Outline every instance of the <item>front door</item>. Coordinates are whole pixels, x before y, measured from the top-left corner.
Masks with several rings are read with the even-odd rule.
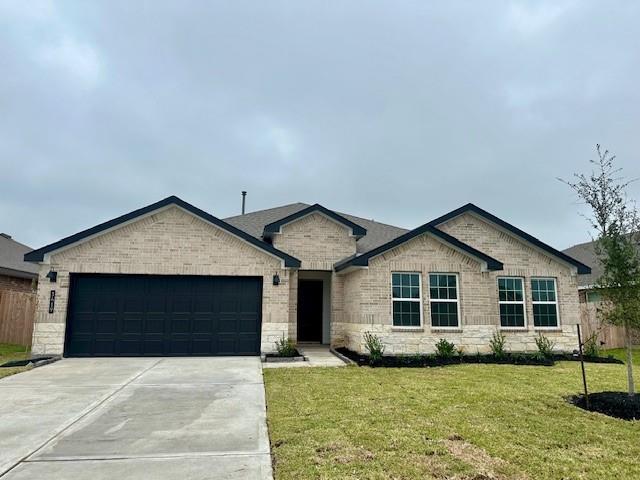
[[[297,335],[298,342],[322,342],[323,292],[323,284],[322,280],[304,280],[300,279],[298,284]]]

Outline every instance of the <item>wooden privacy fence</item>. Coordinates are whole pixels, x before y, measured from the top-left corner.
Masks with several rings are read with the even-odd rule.
[[[0,292],[0,343],[10,343],[31,346],[36,302],[36,294],[32,293],[4,290]]]
[[[625,346],[625,339],[624,328],[610,325],[602,324],[598,318],[595,303],[580,303],[581,328],[583,332],[583,339],[587,338],[595,332],[598,332],[598,337],[599,341],[604,342],[603,348],[620,348]]]

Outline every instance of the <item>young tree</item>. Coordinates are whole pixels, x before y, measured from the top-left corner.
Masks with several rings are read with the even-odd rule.
[[[635,396],[632,355],[632,334],[634,329],[640,328],[640,226],[638,211],[634,202],[627,197],[627,188],[633,180],[628,180],[621,176],[621,169],[615,167],[615,156],[597,146],[598,160],[590,160],[594,169],[590,175],[574,174],[574,182],[561,180],[572,188],[586,205],[590,207],[591,213],[587,218],[596,232],[595,251],[604,271],[595,286],[601,295],[603,307],[597,311],[603,322],[624,327],[626,337],[628,390],[630,396]]]

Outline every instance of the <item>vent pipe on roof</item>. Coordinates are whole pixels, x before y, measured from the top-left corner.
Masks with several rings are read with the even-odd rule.
[[[7,239],[11,239],[12,238],[11,235],[10,235],[6,233],[0,233],[0,237],[1,236]]]
[[[245,205],[247,192],[245,191],[243,191],[241,192],[242,196],[242,210],[241,212],[243,216],[245,213]]]

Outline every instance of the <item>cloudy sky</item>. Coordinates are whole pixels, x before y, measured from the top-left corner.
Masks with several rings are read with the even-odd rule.
[[[615,152],[628,177],[640,176],[640,2],[563,1],[501,2],[349,1],[76,1],[0,0],[0,229],[35,248],[173,194],[221,218],[239,213],[242,190],[248,190],[249,211],[301,201],[410,228],[471,201],[560,249],[588,239],[588,229],[573,194],[555,178],[587,170],[597,142]],[[631,192],[640,200],[640,185]]]

